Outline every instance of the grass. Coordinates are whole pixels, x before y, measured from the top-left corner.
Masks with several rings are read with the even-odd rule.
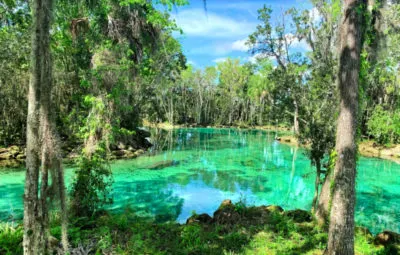
[[[14,227],[13,225],[6,223],[8,224],[0,224],[0,254],[8,255],[21,254],[22,254],[22,247],[23,229],[20,227]]]
[[[69,235],[72,252],[79,249],[89,252],[88,254],[172,254],[176,255],[185,254],[269,254],[283,254],[287,255],[302,254],[323,254],[327,239],[327,234],[312,222],[296,222],[286,214],[258,207],[244,207],[240,205],[232,205],[232,207],[219,212],[224,216],[215,217],[213,223],[204,223],[196,222],[185,225],[174,223],[156,223],[151,219],[137,217],[132,211],[127,209],[124,213],[116,214],[103,213],[91,219],[85,218],[73,219],[70,224]],[[22,254],[22,226],[3,225],[0,229],[0,254]],[[373,245],[373,236],[358,231],[355,238],[356,254],[398,254],[398,247],[386,247]],[[60,240],[61,231],[56,216],[52,221],[51,235]]]

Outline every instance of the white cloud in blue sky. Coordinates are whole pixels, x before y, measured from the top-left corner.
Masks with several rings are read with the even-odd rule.
[[[294,7],[303,9],[307,8],[311,10],[311,4],[306,0],[252,0],[248,1],[244,0],[207,0],[207,9],[205,10],[203,4],[203,0],[191,0],[190,5],[180,8],[172,15],[178,25],[183,31],[185,35],[176,35],[177,39],[182,43],[184,52],[187,57],[190,64],[202,68],[223,61],[228,57],[237,58],[248,61],[254,61],[256,57],[249,55],[246,43],[248,35],[254,32],[259,22],[257,18],[257,10],[263,7],[264,4],[273,8],[273,15],[272,20],[276,20],[283,11],[289,8]],[[303,41],[293,40],[292,47],[294,50],[304,51],[308,50],[307,44]],[[313,17],[318,18],[318,13],[312,10]]]
[[[180,12],[174,16],[176,20],[178,25],[184,32],[188,36],[194,37],[211,38],[233,38],[247,36],[249,31],[253,31],[256,27],[257,23],[253,21],[252,22],[245,20],[240,20],[233,17],[221,15],[210,11],[206,13],[204,9],[197,8],[191,9],[184,10]]]

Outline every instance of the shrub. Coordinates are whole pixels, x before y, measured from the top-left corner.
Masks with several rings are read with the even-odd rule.
[[[9,225],[10,224],[6,224],[4,225],[0,225],[0,254],[10,255],[17,254],[22,254],[23,250],[22,244],[23,236],[23,228],[19,226],[15,228]]]
[[[400,112],[399,110],[393,113],[388,111],[384,110],[382,106],[376,106],[372,115],[367,124],[369,134],[375,138],[376,142],[380,144],[385,145],[389,143],[396,143],[400,142]]]

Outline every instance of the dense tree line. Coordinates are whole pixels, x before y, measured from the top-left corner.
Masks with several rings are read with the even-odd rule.
[[[291,9],[283,13],[283,21],[276,23],[271,18],[271,8],[259,9],[260,25],[249,37],[248,44],[249,50],[257,61],[247,62],[237,59],[230,59],[201,70],[187,65],[179,44],[170,34],[178,28],[155,9],[150,19],[158,19],[156,27],[145,22],[149,6],[129,12],[115,7],[125,3],[113,1],[99,5],[81,2],[72,5],[68,2],[57,1],[54,17],[54,28],[52,46],[55,82],[53,93],[58,126],[64,140],[81,139],[82,128],[95,104],[101,103],[114,118],[105,121],[113,126],[132,131],[145,119],[155,122],[167,121],[172,124],[222,125],[285,125],[291,127],[298,133],[300,129],[307,129],[309,123],[318,121],[315,113],[331,115],[337,101],[335,91],[338,62],[338,27],[341,9],[339,1],[315,1],[316,18],[314,12]],[[376,2],[367,21],[371,24],[365,32],[366,41],[362,51],[361,134],[363,138],[374,138],[379,144],[399,143],[399,106],[398,63],[400,54],[397,48],[399,11],[399,5]],[[2,4],[0,43],[5,50],[1,57],[1,118],[0,141],[2,145],[23,144],[26,131],[27,87],[29,79],[29,31],[31,20],[29,5],[21,1],[11,2],[13,4]],[[299,42],[307,45],[308,52],[298,52],[293,45]],[[139,27],[131,27],[128,22],[132,22]]]
[[[110,145],[122,137],[134,135],[144,119],[154,122],[168,122],[173,124],[220,125],[233,126],[282,125],[291,127],[302,143],[309,146],[308,154],[317,171],[313,209],[320,221],[324,223],[331,215],[328,254],[353,254],[355,177],[357,140],[371,137],[378,143],[387,145],[400,142],[400,96],[399,73],[400,52],[397,45],[400,40],[400,4],[384,1],[347,0],[343,7],[340,0],[313,1],[314,11],[290,9],[282,13],[282,19],[277,22],[272,21],[272,9],[265,6],[259,10],[259,26],[248,36],[247,47],[256,60],[247,62],[236,59],[229,59],[201,70],[187,65],[179,43],[172,35],[178,28],[166,12],[162,12],[154,6],[161,3],[169,10],[185,1],[162,0],[153,2],[144,0],[58,1],[47,0],[23,1],[15,0],[0,2],[0,46],[4,50],[0,57],[0,146],[24,143],[27,135],[27,174],[25,190],[24,247],[26,254],[46,253],[49,201],[59,204],[63,212],[66,206],[59,141],[75,142],[82,150],[76,162],[78,166],[71,194],[71,212],[76,216],[90,216],[101,206],[112,201],[110,194],[112,175],[108,165]],[[67,214],[63,214],[64,248],[68,246],[66,234]],[[296,51],[295,43],[305,43],[309,51]]]

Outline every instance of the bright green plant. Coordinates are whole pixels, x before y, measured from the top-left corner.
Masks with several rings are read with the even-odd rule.
[[[21,254],[22,254],[23,250],[22,249],[22,243],[23,231],[22,227],[18,226],[19,227],[14,227],[8,224],[3,224],[5,225],[0,225],[0,254],[8,255]]]
[[[395,143],[400,142],[400,111],[398,110],[392,114],[391,112],[384,110],[382,106],[378,105],[375,108],[372,115],[367,124],[369,133],[373,136],[378,143],[385,145],[391,143]]]

